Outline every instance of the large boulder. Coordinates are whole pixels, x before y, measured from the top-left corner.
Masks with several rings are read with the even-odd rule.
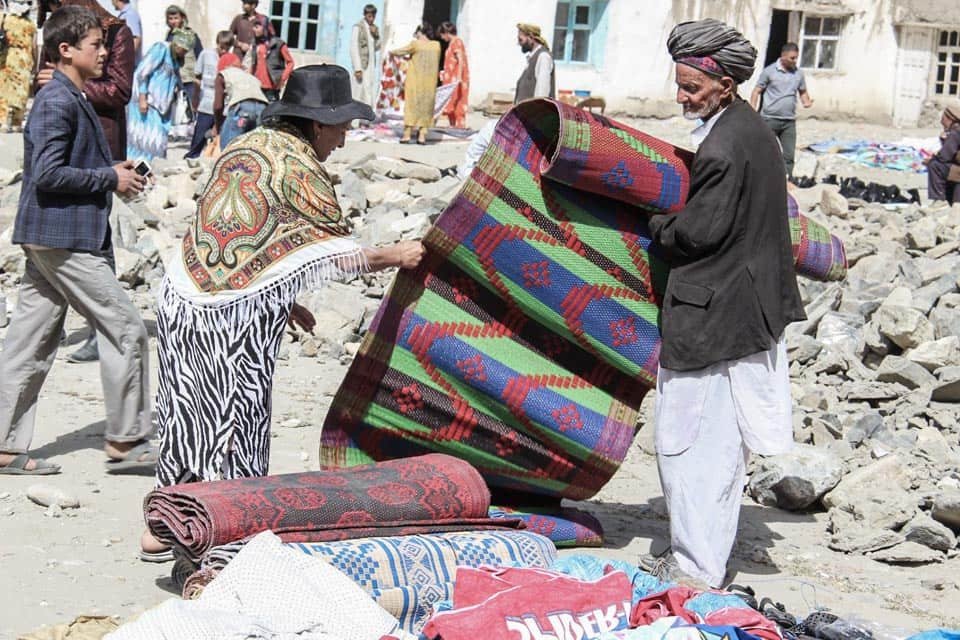
[[[937,245],[937,225],[936,221],[930,218],[924,217],[910,225],[906,234],[907,244],[910,249],[927,250]]]
[[[933,519],[949,527],[955,531],[960,531],[960,490],[954,489],[953,490],[945,489],[940,492],[934,499],[933,507],[931,513]]]
[[[843,471],[843,462],[829,450],[798,443],[790,453],[764,458],[760,463],[759,469],[753,473],[747,490],[757,502],[769,506],[775,506],[788,510],[802,510],[812,505],[840,482]]]
[[[919,514],[905,525],[901,531],[907,541],[915,542],[937,551],[948,551],[956,546],[957,539],[954,533],[946,526],[926,514]]]
[[[901,356],[888,355],[883,360],[875,375],[878,382],[899,383],[908,388],[912,389],[933,384],[936,380],[934,376],[930,371],[919,364]]]
[[[880,334],[888,339],[902,349],[912,348],[935,339],[934,327],[923,313],[909,306],[891,305],[884,303],[877,311],[874,317]]]
[[[390,169],[388,175],[393,178],[404,178],[416,180],[422,182],[435,182],[440,180],[442,176],[439,169],[430,165],[414,162],[401,162]]]
[[[910,361],[922,366],[931,372],[943,367],[960,365],[960,337],[954,335],[923,343],[907,352],[904,356]]]
[[[868,495],[875,492],[878,487],[887,487],[890,491],[894,488],[907,489],[910,485],[908,469],[898,454],[893,454],[869,464],[846,475],[834,489],[823,496],[822,501],[825,507],[829,508],[838,507],[847,510],[852,510],[849,506],[859,503],[864,495]]]
[[[848,218],[850,211],[849,204],[846,198],[837,191],[830,189],[824,189],[821,194],[820,205],[820,209],[825,215],[841,218]]]

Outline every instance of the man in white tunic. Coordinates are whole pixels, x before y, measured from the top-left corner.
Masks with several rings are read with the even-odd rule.
[[[374,23],[378,9],[373,4],[367,4],[364,8],[364,18],[354,25],[351,36],[350,49],[353,70],[352,85],[352,92],[353,98],[374,107],[378,96],[376,56],[380,36],[378,28]]]
[[[702,122],[693,135],[701,143],[692,163],[688,201],[679,213],[650,216],[650,234],[671,267],[661,315],[662,342],[656,404],[655,442],[662,487],[670,513],[671,549],[663,557],[641,559],[641,565],[661,578],[697,586],[719,587],[724,583],[727,563],[736,535],[748,452],[769,455],[783,453],[792,446],[791,399],[783,330],[788,323],[805,318],[794,269],[786,205],[786,187],[777,140],[753,109],[737,95],[737,86],[751,77],[757,52],[739,32],[717,20],[682,23],[672,31],[667,45],[676,64],[677,97],[686,118]]]

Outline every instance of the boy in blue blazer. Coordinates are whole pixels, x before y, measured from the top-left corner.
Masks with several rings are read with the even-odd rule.
[[[30,475],[58,473],[58,465],[27,455],[32,440],[38,396],[55,357],[68,306],[79,312],[98,331],[101,356],[100,366],[106,407],[106,454],[116,468],[152,464],[157,458],[149,443],[151,424],[148,382],[148,336],[141,317],[115,277],[108,258],[112,251],[109,217],[113,193],[136,195],[146,183],[129,161],[111,166],[111,152],[95,111],[82,92],[85,81],[101,75],[106,54],[99,19],[87,9],[71,5],[57,10],[44,25],[44,49],[56,68],[52,79],[36,96],[24,134],[23,184],[12,241],[21,244],[26,255],[26,269],[0,361],[0,474]]]

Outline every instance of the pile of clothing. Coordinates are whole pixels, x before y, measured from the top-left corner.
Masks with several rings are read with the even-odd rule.
[[[910,171],[918,173],[926,173],[925,159],[930,157],[931,153],[927,150],[906,144],[896,144],[865,140],[845,140],[832,139],[808,145],[808,149],[817,154],[836,154],[856,164],[864,166],[902,171]]]

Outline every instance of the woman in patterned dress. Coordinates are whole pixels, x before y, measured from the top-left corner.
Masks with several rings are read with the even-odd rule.
[[[171,42],[157,42],[150,48],[135,70],[132,94],[127,113],[128,138],[127,143],[127,158],[135,162],[166,156],[168,137],[171,128],[177,91],[181,87],[180,68],[187,51],[193,47],[195,36],[190,32],[176,29]]]
[[[5,43],[0,48],[0,126],[7,128],[20,128],[22,124],[31,87],[31,75],[35,65],[34,54],[34,45],[37,28],[26,16],[30,9],[31,2],[7,2],[8,12],[0,11],[0,26],[6,34]]]
[[[469,70],[466,51],[463,41],[457,34],[457,27],[452,22],[443,22],[438,29],[438,36],[448,44],[444,57],[444,65],[440,75],[441,84],[457,84],[441,115],[448,117],[451,126],[457,128],[466,128],[466,119],[468,107],[469,89]]]
[[[183,241],[181,253],[171,259],[158,298],[159,385],[156,405],[161,443],[156,472],[158,486],[191,482],[267,475],[269,461],[272,381],[281,340],[299,292],[331,281],[391,267],[414,268],[426,251],[420,242],[405,241],[383,248],[364,248],[357,243],[337,201],[332,182],[322,163],[343,141],[353,119],[373,120],[371,107],[352,98],[348,70],[332,65],[309,65],[293,71],[282,99],[269,105],[263,113],[265,124],[235,139],[218,160],[199,199],[196,221]],[[148,532],[142,541],[144,553],[163,551]]]
[[[406,72],[404,84],[404,131],[400,143],[411,143],[413,128],[418,129],[417,144],[425,144],[427,131],[433,123],[438,71],[440,56],[440,45],[433,37],[433,27],[425,20],[415,31],[413,41],[404,47],[391,51],[391,55],[400,56],[409,56],[410,60]]]

